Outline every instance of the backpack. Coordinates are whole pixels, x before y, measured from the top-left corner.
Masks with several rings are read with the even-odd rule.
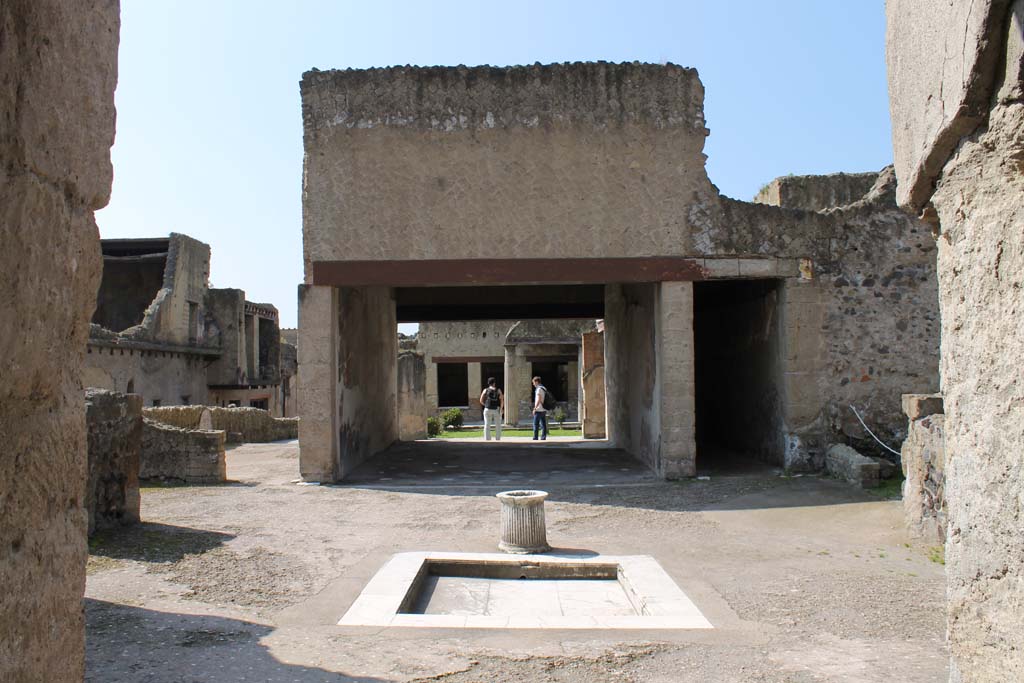
[[[540,388],[544,390],[544,395],[542,404],[545,410],[552,410],[556,407],[557,401],[553,394],[545,386],[541,385]]]
[[[500,403],[499,390],[496,388],[488,388],[487,390],[485,402],[485,407],[492,410],[500,408]]]

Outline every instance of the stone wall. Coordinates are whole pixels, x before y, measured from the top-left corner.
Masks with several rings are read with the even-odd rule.
[[[178,351],[119,348],[92,343],[88,346],[83,373],[83,385],[139,395],[144,405],[178,405],[184,403],[205,403],[208,397],[206,370],[209,359],[203,356]]]
[[[5,0],[0,6],[0,200],[0,321],[0,355],[4,360],[0,394],[0,434],[4,434],[4,455],[0,459],[0,564],[0,681],[81,681],[84,674],[84,627],[81,605],[85,576],[87,514],[85,505],[87,465],[85,414],[80,381],[82,362],[101,269],[98,235],[92,212],[108,204],[112,175],[109,152],[114,136],[114,91],[116,82],[119,15],[117,0]]]
[[[945,493],[945,480],[946,458],[944,431],[945,422],[941,394],[923,395],[908,394],[903,397],[904,410],[909,419],[908,435],[901,448],[902,469],[905,479],[903,491],[903,502],[908,529],[916,537],[927,541],[944,543],[946,535],[947,515]]]
[[[396,310],[392,290],[386,287],[340,288],[304,285],[299,288],[300,337],[299,342],[299,365],[302,369],[303,413],[299,431],[301,448],[300,473],[308,481],[336,481],[368,458],[398,440],[397,387],[396,362],[398,351]]]
[[[700,220],[690,209],[693,202],[716,195],[704,172],[703,88],[695,70],[674,65],[577,63],[496,68],[485,66],[312,71],[303,75],[301,86],[305,149],[304,250],[309,284],[312,262],[345,259],[383,259],[492,258],[503,253],[521,258],[552,256],[637,256],[688,253],[690,228]],[[373,165],[373,175],[352,171]],[[514,163],[495,164],[494,159],[515,159]]]
[[[207,370],[207,381],[213,385],[239,385],[244,383],[247,371],[245,359],[246,348],[244,312],[245,292],[239,289],[222,288],[208,290],[206,297],[206,305],[211,315],[211,338],[217,338],[223,354],[212,361]]]
[[[876,173],[860,173],[854,174],[839,173],[830,175],[808,176],[785,176],[777,178],[765,185],[754,198],[752,202],[794,209],[821,211],[851,204],[860,200],[870,191],[877,178]]]
[[[193,484],[207,484],[220,483],[226,481],[225,432],[212,430],[183,429],[155,421],[146,416],[143,426],[139,478],[169,481],[178,481]]]
[[[782,279],[779,295],[781,432],[768,450],[790,470],[820,469],[828,446],[841,441],[869,454],[878,449],[849,407],[855,405],[875,432],[892,444],[903,440],[906,426],[900,407],[901,393],[937,391],[938,303],[935,281],[935,245],[928,227],[897,209],[893,173],[886,169],[871,184],[869,174],[778,180],[774,207],[722,198],[706,176],[704,151],[703,89],[695,72],[675,65],[580,63],[500,68],[397,68],[306,73],[302,83],[305,157],[304,250],[307,286],[470,284],[501,276],[500,285],[555,282],[535,259],[559,254],[586,283],[642,288],[641,282],[734,279]],[[622,370],[630,363],[667,381],[642,384],[659,391],[671,384],[692,391],[692,349],[692,292],[673,284],[650,307],[655,334],[663,323],[687,329],[688,338],[656,340],[628,331],[607,330],[607,357],[626,356],[615,368],[608,364],[608,431],[646,461],[666,463],[667,451],[693,465],[692,426],[695,404],[692,393],[641,397],[657,409],[641,419],[616,403],[635,389],[614,384],[639,380]],[[460,266],[453,276],[426,262],[441,259],[479,260],[483,271]],[[506,395],[524,366],[513,357],[506,360]],[[501,271],[485,270],[497,253],[510,258]],[[675,355],[671,363],[647,363],[665,352]],[[605,316],[628,320],[634,313],[624,309]],[[323,331],[309,342],[324,345],[330,341]],[[638,257],[612,265],[596,259]],[[338,367],[326,362],[322,372],[336,375]]]
[[[101,390],[87,389],[85,394],[88,453],[88,478],[86,490],[86,505],[88,512],[88,530],[90,535],[97,529],[138,522],[140,518],[139,473],[142,430],[142,403],[140,397]]]
[[[942,317],[942,383],[946,461],[945,491],[948,519],[946,558],[951,681],[989,682],[1024,679],[1024,633],[1021,629],[1021,605],[1024,601],[1024,536],[1021,532],[1020,500],[1024,494],[1024,367],[1021,363],[1024,329],[1019,320],[1024,304],[1024,102],[1024,3],[992,0],[888,0],[887,5],[887,50],[895,158],[901,204],[932,219],[939,234],[938,274]]]
[[[242,442],[260,443],[281,440],[298,438],[298,418],[274,418],[265,410],[245,407],[235,408],[208,407],[199,405],[146,408],[142,412],[146,418],[168,425],[186,429],[199,429],[202,424],[201,420],[205,412],[209,417],[209,429],[226,431],[229,435],[238,434]],[[229,441],[233,441],[235,437],[229,437]]]

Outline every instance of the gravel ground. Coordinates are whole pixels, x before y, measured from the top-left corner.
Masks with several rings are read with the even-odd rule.
[[[652,554],[716,627],[711,631],[546,631],[342,628],[335,625],[369,579],[393,553],[412,550],[493,552],[501,523],[491,487],[304,486],[296,484],[298,446],[292,443],[243,445],[228,452],[229,485],[143,489],[143,524],[93,538],[86,591],[87,680],[96,682],[301,681],[422,681],[679,682],[942,681],[946,679],[943,567],[929,560],[929,548],[912,544],[903,531],[900,503],[880,500],[819,477],[783,478],[768,470],[671,484],[633,476],[623,487],[574,486],[571,472],[547,484],[549,539],[554,546],[602,554]]]

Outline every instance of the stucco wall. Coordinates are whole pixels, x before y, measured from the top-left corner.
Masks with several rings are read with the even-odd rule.
[[[0,354],[4,359],[3,379],[0,383],[0,431],[4,436],[4,455],[0,459],[0,562],[0,680],[81,681],[84,674],[84,629],[81,605],[85,576],[87,514],[85,509],[86,457],[85,413],[80,381],[83,354],[100,277],[99,242],[93,212],[107,204],[113,175],[108,152],[114,136],[114,99],[119,29],[118,3],[113,0],[8,0],[0,8],[0,112],[0,260]]]
[[[1019,312],[1024,311],[1024,175],[1021,160],[1024,156],[1024,2],[888,0],[887,50],[895,158],[902,204],[914,212],[924,209],[936,222],[939,235],[938,273],[942,318],[942,389],[945,410],[946,494],[948,517],[946,556],[951,681],[1003,681],[1024,679],[1024,648],[1020,607],[1024,600],[1024,537],[1021,533],[1020,501],[1024,491],[1024,469],[1020,455],[1024,445],[1024,368],[1020,361],[1024,338]]]
[[[179,405],[183,403],[183,397],[188,396],[188,403],[203,404],[207,399],[206,358],[179,352],[113,348],[89,344],[85,358],[86,373],[82,376],[86,386],[93,386],[89,381],[96,382],[96,386],[124,393],[129,393],[129,382],[133,383],[130,393],[141,395],[144,406],[152,406],[155,399],[162,405]]]
[[[715,194],[704,172],[703,88],[694,70],[673,65],[580,63],[502,68],[435,67],[306,72],[301,83],[305,145],[304,250],[309,281],[311,261],[345,259],[491,258],[504,254],[526,257],[679,254],[688,252],[694,197]]]

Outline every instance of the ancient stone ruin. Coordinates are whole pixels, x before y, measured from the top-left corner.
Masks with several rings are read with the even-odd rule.
[[[103,268],[96,310],[93,314],[83,378],[85,386],[138,394],[148,406],[190,405],[239,406],[261,408],[276,416],[295,415],[290,380],[296,371],[294,362],[282,365],[283,344],[275,306],[246,301],[244,290],[209,288],[210,246],[186,235],[173,233],[167,238],[101,240]]]
[[[305,283],[300,290],[299,361],[302,372],[301,472],[308,481],[335,481],[398,438],[396,322],[421,322],[428,335],[436,321],[488,321],[569,318],[603,319],[604,428],[610,446],[624,449],[665,478],[692,476],[700,459],[738,449],[794,471],[821,469],[832,443],[877,449],[849,407],[854,404],[881,438],[899,444],[907,430],[900,408],[901,393],[937,390],[938,326],[934,243],[928,227],[897,209],[892,169],[877,174],[779,179],[750,204],[721,197],[705,173],[703,89],[695,71],[672,65],[595,63],[520,67],[397,68],[308,72],[301,83],[305,143],[304,230]],[[492,360],[475,348],[451,355],[467,364]],[[496,328],[465,322],[465,331],[492,334]]]
[[[887,5],[887,58],[899,203],[929,220],[937,233],[939,292],[942,310],[942,396],[944,407],[946,542],[952,681],[1003,681],[1024,679],[1024,650],[1021,646],[1021,606],[1024,582],[1024,549],[1019,502],[1024,491],[1021,451],[1024,445],[1024,373],[1020,359],[1024,338],[1020,317],[1024,304],[1024,102],[1024,2],[1004,0],[941,2],[934,0],[888,0]]]

